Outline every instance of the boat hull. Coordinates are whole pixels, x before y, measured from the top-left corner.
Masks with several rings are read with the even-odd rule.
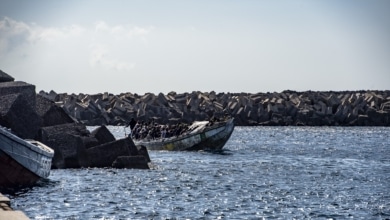
[[[32,185],[34,183],[40,178],[45,178],[49,176],[51,167],[51,161],[54,155],[54,151],[45,145],[37,141],[31,140],[24,140],[11,133],[7,129],[0,127],[0,187],[15,187]]]
[[[192,133],[175,138],[160,139],[156,140],[148,141],[140,140],[142,141],[134,141],[136,145],[141,145],[145,146],[149,150],[162,150],[177,151],[181,151],[188,150],[186,151],[209,150],[221,150],[226,143],[229,139],[234,129],[234,123],[232,118],[227,121],[211,127],[207,127],[203,130],[198,132]]]
[[[32,185],[40,179],[42,177],[40,177],[24,167],[11,157],[3,151],[1,149],[0,152],[0,187],[4,188],[19,187],[27,186]]]

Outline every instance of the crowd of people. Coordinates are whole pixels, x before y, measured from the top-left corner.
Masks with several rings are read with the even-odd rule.
[[[130,122],[125,127],[130,127],[131,133],[128,135],[135,140],[141,139],[152,140],[161,138],[165,138],[176,137],[191,131],[189,124],[183,123],[179,123],[171,125],[163,125],[156,123],[153,119],[149,122],[141,121],[136,121],[133,117]],[[207,126],[211,126],[220,121],[218,118],[213,118],[208,122]]]

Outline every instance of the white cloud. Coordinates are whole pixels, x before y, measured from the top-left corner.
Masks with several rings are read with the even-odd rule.
[[[119,71],[129,71],[135,67],[135,63],[116,60],[112,58],[110,54],[107,46],[101,45],[95,45],[91,46],[92,49],[90,57],[90,65],[95,68],[102,67],[106,69],[111,69]]]
[[[82,27],[77,25],[71,25],[71,26],[60,28],[48,28],[38,27],[38,26],[33,29],[32,29],[30,41],[34,42],[37,41],[45,41],[52,42],[61,39],[76,37],[78,37],[85,33],[86,29]]]
[[[145,28],[136,26],[125,25],[121,25],[109,26],[106,22],[102,21],[98,21],[100,22],[95,23],[95,30],[98,34],[99,32],[103,33],[107,33],[114,36],[127,37],[140,36],[144,36],[148,34],[154,29],[153,27],[149,27]]]
[[[56,40],[61,38],[74,37],[80,36],[86,30],[82,27],[77,25],[72,25],[67,27],[59,28],[49,28],[41,27],[35,24],[27,24],[23,22],[16,21],[10,18],[6,17],[0,21],[0,31],[2,38],[2,40],[7,41],[12,41],[13,38],[21,38],[25,42],[48,41]]]
[[[17,35],[24,34],[30,30],[29,26],[22,22],[18,22],[11,19],[7,17],[4,17],[3,20],[0,21],[0,30],[2,34],[3,37],[5,33],[6,34],[9,36],[13,36]]]
[[[4,20],[0,20],[0,58],[4,56],[5,54],[21,44],[25,43],[29,38],[31,35],[31,30],[29,26],[22,22],[18,22],[6,17],[2,19]]]
[[[101,21],[90,27],[85,27],[75,24],[63,27],[43,27],[33,23],[29,24],[11,19],[5,16],[0,22],[0,58],[8,56],[19,47],[30,48],[29,51],[24,50],[24,53],[37,57],[44,53],[49,54],[68,53],[62,55],[65,57],[74,57],[74,53],[85,54],[85,66],[96,68],[102,68],[106,70],[125,71],[129,71],[135,67],[135,61],[127,61],[129,56],[135,57],[136,50],[132,50],[131,46],[137,46],[139,51],[139,46],[134,43],[135,38],[140,40],[144,46],[147,44],[146,36],[152,31],[153,27],[142,28],[142,27],[127,25],[109,25],[105,22]],[[69,62],[74,62],[70,59]]]

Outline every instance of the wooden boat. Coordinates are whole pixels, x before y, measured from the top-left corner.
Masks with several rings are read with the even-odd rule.
[[[13,134],[6,128],[0,126],[0,188],[12,188],[32,185],[41,178],[46,178],[49,176],[51,167],[51,162],[55,152],[47,146],[37,141],[31,140],[24,140]]]
[[[171,151],[196,150],[221,150],[230,137],[234,129],[234,125],[233,118],[232,118],[222,122],[218,122],[208,127],[208,121],[194,122],[189,128],[189,132],[176,137],[166,138],[160,138],[152,140],[134,140],[135,145],[141,145],[145,146],[149,150],[167,150]]]

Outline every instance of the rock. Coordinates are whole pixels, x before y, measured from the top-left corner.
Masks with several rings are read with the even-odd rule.
[[[389,116],[390,114],[388,112],[379,110],[379,111],[374,110],[376,109],[370,108],[367,112],[367,116],[369,117],[371,125],[374,126],[385,126],[389,124]]]
[[[55,92],[52,89],[49,93],[43,92],[45,91],[41,91],[37,94],[49,100],[54,102],[58,102],[60,99],[59,95]]]
[[[42,127],[52,126],[56,125],[69,123],[73,123],[74,121],[64,110],[64,109],[57,106],[54,102],[49,100],[45,98],[40,95],[36,95],[36,111],[38,115],[42,118]]]
[[[390,101],[388,101],[383,103],[382,102],[381,109],[383,111],[385,111],[390,112]]]
[[[103,167],[107,165],[111,166],[116,159],[120,156],[126,156],[117,160],[114,166],[148,169],[147,162],[151,160],[145,147],[136,147],[131,139],[127,138],[117,142],[114,137],[105,126],[95,130],[93,134],[89,132],[84,124],[77,123],[69,116],[71,115],[78,119],[93,120],[93,119],[126,121],[125,117],[123,118],[109,111],[110,107],[116,113],[126,114],[128,111],[127,107],[132,107],[132,104],[117,97],[107,93],[108,99],[104,101],[107,105],[98,102],[94,99],[103,99],[101,95],[87,95],[81,94],[77,95],[57,94],[52,91],[48,94],[42,91],[38,96],[35,92],[35,86],[24,82],[14,81],[14,79],[4,72],[0,71],[0,125],[11,128],[14,133],[20,137],[26,139],[34,139],[38,140],[52,148],[55,152],[52,164],[52,168],[76,168],[94,166]],[[146,112],[151,115],[155,112],[160,113],[160,107],[153,107]],[[155,99],[153,94],[150,103]],[[101,116],[106,113],[107,117]],[[136,94],[134,97],[139,98]]]
[[[85,149],[87,149],[97,146],[101,144],[95,137],[91,136],[80,136],[81,140],[82,139]]]
[[[125,141],[127,146],[128,146],[130,153],[131,156],[141,155],[139,151],[137,146],[136,146],[131,138],[127,137],[128,138],[123,138]],[[150,157],[148,155],[144,154],[146,158]]]
[[[155,104],[159,105],[160,106],[167,106],[168,104],[168,100],[164,94],[163,93],[159,93],[156,99]]]
[[[118,168],[123,169],[121,168],[136,169],[149,169],[148,163],[144,156],[138,155],[140,156],[120,156],[116,158],[112,164],[113,169],[114,168]]]
[[[54,150],[54,156],[52,162],[52,168],[55,169],[76,168],[80,168],[83,160],[78,156],[85,155],[85,150],[84,145],[82,139],[78,136],[73,135],[64,133],[57,133],[46,137],[46,139],[42,142]]]
[[[369,119],[367,115],[358,115],[357,121],[357,125],[360,126],[365,126],[369,125]]]
[[[81,136],[64,133],[59,133],[55,134],[51,134],[45,142],[45,143],[55,151],[55,155],[52,161],[52,168],[62,169],[69,168],[78,168],[85,167],[85,163],[84,163],[86,155],[86,151],[85,146],[83,140]],[[58,153],[61,157],[56,157]]]
[[[129,146],[127,145],[128,141],[126,140],[127,138],[123,139],[122,139],[107,143],[91,148],[87,149],[87,159],[86,163],[88,167],[111,167],[113,163],[118,157],[123,156],[132,156],[130,152]]]
[[[344,123],[346,118],[347,118],[349,110],[348,107],[349,106],[345,103],[340,105],[339,106],[337,109],[336,113],[334,114],[336,121],[340,123],[341,124],[343,124]]]
[[[20,93],[24,95],[26,98],[26,102],[34,111],[35,109],[36,103],[36,99],[35,86],[24,82],[18,81],[15,81],[11,82],[6,82],[0,83],[0,96],[2,96],[10,94],[16,94]]]
[[[155,99],[155,95],[152,93],[146,93],[145,95],[141,97],[141,101],[146,104],[152,104],[153,100]]]
[[[327,106],[331,107],[333,110],[333,112],[336,112],[336,110],[339,104],[340,106],[341,102],[340,101],[335,94],[331,94],[327,100]]]
[[[91,135],[96,138],[99,142],[100,144],[104,144],[110,142],[115,141],[115,138],[107,128],[105,125],[102,125],[91,132]]]
[[[90,133],[83,124],[75,123],[70,123],[66,124],[56,125],[54,126],[42,127],[38,140],[50,147],[55,151],[54,157],[52,163],[52,168],[78,168],[84,166],[85,156],[85,145],[86,145],[84,137],[89,137]]]
[[[42,120],[28,101],[25,93],[19,93],[15,94],[4,95],[0,96],[0,124],[11,129],[14,132],[20,137],[24,139],[35,139],[41,124]]]
[[[310,124],[308,123],[312,117],[313,115],[313,111],[308,109],[302,109],[297,112],[295,125],[306,125]]]
[[[142,146],[136,146],[138,151],[138,154],[144,156],[144,158],[145,158],[147,162],[151,162],[150,156],[149,156],[147,148],[145,146],[141,145]]]
[[[14,78],[9,75],[1,70],[0,71],[0,83],[6,82],[10,82],[14,81]]]
[[[151,118],[157,119],[159,123],[191,122],[195,120],[202,120],[227,114],[235,118],[236,125],[254,125],[269,121],[274,112],[283,116],[278,123],[287,125],[296,120],[301,124],[312,124],[325,125],[338,123],[340,125],[350,125],[357,124],[357,115],[367,115],[366,111],[371,108],[377,111],[382,110],[387,110],[390,100],[389,91],[325,92],[318,92],[308,91],[304,92],[286,91],[279,93],[259,93],[255,94],[241,93],[229,93],[201,92],[197,91],[190,93],[181,93],[171,92],[166,95],[160,93],[156,96],[150,92],[142,96],[129,93],[118,96],[106,93],[102,95],[67,95],[68,99],[59,95],[64,103],[64,108],[66,112],[89,125],[99,125],[103,124],[118,125],[123,123],[133,117],[141,121],[147,121]],[[307,110],[311,112],[309,117],[302,117],[302,110]],[[77,100],[72,102],[65,100],[69,99]],[[266,124],[275,124],[275,118],[274,121]],[[378,117],[388,117],[382,114]],[[387,120],[381,120],[380,124]]]

